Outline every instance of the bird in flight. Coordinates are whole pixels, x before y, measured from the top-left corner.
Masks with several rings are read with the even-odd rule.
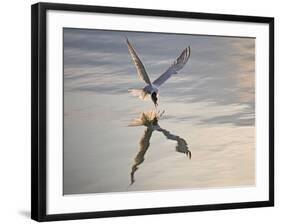
[[[191,50],[189,45],[189,47],[184,49],[180,55],[170,66],[163,74],[158,77],[155,81],[151,82],[143,64],[137,54],[134,48],[131,44],[127,38],[126,40],[126,44],[127,42],[128,49],[136,68],[138,75],[138,77],[144,81],[147,85],[144,88],[140,89],[130,89],[129,91],[132,95],[137,96],[141,99],[143,100],[145,99],[150,95],[155,107],[159,104],[157,103],[158,99],[158,93],[160,86],[174,74],[177,74],[179,70],[180,70],[184,67],[188,60],[190,56]]]

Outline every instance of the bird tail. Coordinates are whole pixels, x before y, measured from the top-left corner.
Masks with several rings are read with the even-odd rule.
[[[129,89],[128,91],[134,96],[136,96],[143,100],[147,99],[148,93],[142,89]]]

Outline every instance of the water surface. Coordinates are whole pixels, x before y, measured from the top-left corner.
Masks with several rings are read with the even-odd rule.
[[[255,184],[255,87],[255,39],[251,38],[224,37],[107,31],[76,29],[64,29],[64,194],[98,193],[155,190],[244,186]],[[144,82],[139,80],[125,43],[125,35],[132,42],[144,64],[152,81],[164,72],[185,47],[191,45],[191,57],[184,68],[160,88],[159,111],[165,111],[152,127],[142,124],[135,126],[129,125],[144,114],[155,110],[152,101],[141,101],[137,98],[128,94],[129,88],[143,88]]]

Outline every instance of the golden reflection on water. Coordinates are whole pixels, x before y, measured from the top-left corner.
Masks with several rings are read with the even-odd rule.
[[[238,186],[251,186],[255,184],[256,157],[255,152],[255,38],[247,38],[189,35],[162,34],[134,32],[125,33],[123,32],[75,29],[64,29],[64,36],[64,176],[64,194],[122,192],[128,189],[128,182],[137,180],[129,190],[133,191],[204,188]],[[142,126],[131,128],[125,127],[136,111],[150,111],[151,107],[150,101],[141,103],[127,94],[127,88],[140,88],[132,74],[135,74],[126,48],[120,48],[126,34],[137,43],[139,48],[144,50],[142,54],[149,66],[151,77],[157,77],[170,62],[170,55],[176,54],[181,47],[189,43],[193,46],[193,55],[188,68],[161,87],[161,105],[165,106],[170,118],[164,121],[160,112],[145,112],[132,122],[131,126]],[[192,151],[192,160],[187,159],[182,153],[172,153],[174,149],[183,153],[188,152],[187,141]],[[147,149],[154,143],[159,150]]]
[[[158,122],[159,120],[163,115],[165,111],[159,112],[161,111],[155,112],[157,111],[149,111],[147,112],[142,112],[139,118],[132,121],[130,125],[128,126],[145,126],[146,128],[140,140],[139,145],[139,150],[135,158],[134,159],[134,163],[131,169],[130,177],[131,181],[130,185],[132,185],[135,181],[135,173],[139,168],[139,166],[143,163],[145,158],[144,158],[147,151],[150,145],[150,140],[154,131],[158,131],[162,133],[167,139],[172,140],[177,142],[176,149],[177,152],[184,153],[190,160],[191,158],[191,152],[189,149],[187,142],[182,138],[178,136],[173,134],[167,130],[162,128],[159,124]]]

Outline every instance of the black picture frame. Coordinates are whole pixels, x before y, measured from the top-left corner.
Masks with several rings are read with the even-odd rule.
[[[94,218],[140,215],[186,212],[246,208],[274,206],[274,18],[268,17],[260,17],[203,13],[185,12],[129,8],[109,7],[82,5],[65,4],[43,3],[32,4],[31,19],[31,42],[32,40],[31,49],[31,97],[31,118],[32,136],[31,145],[32,149],[31,158],[31,218],[37,221],[45,221],[66,220]],[[46,14],[48,10],[57,10],[81,12],[95,12],[116,14],[164,17],[187,18],[223,21],[246,22],[269,24],[269,108],[269,200],[265,201],[203,205],[187,206],[168,207],[137,209],[91,212],[60,214],[54,214],[50,215],[46,213],[46,143],[47,111],[46,98],[46,36]]]

